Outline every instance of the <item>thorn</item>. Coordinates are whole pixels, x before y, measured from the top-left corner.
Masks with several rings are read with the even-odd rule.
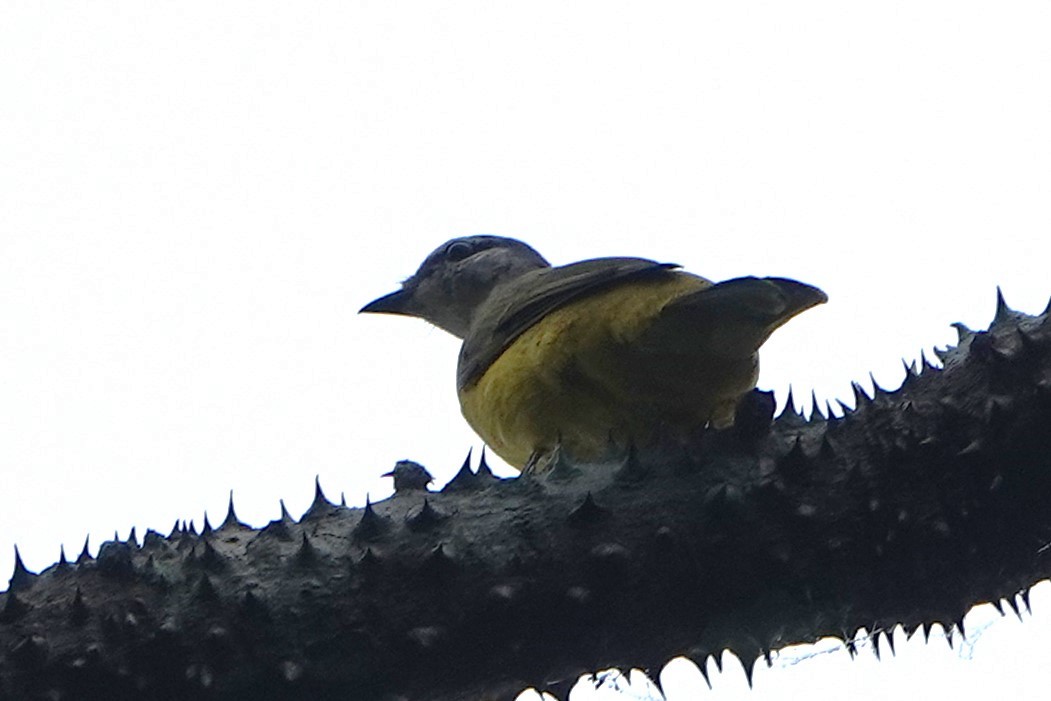
[[[371,575],[377,573],[382,561],[373,551],[371,547],[368,547],[362,557],[358,562],[358,565],[366,575]]]
[[[608,510],[601,507],[596,504],[590,491],[588,491],[582,503],[572,510],[567,519],[570,525],[578,527],[596,524],[602,522],[610,515]]]
[[[282,517],[277,519],[271,520],[267,525],[260,529],[254,538],[260,538],[271,537],[279,540],[288,541],[292,538],[289,526],[292,522],[290,518],[285,518],[286,513],[283,512]]]
[[[873,386],[873,400],[881,393],[887,393],[887,391],[880,386],[876,380],[873,373],[870,370],[869,376]]]
[[[925,370],[935,370],[938,368],[934,365],[933,365],[927,356],[924,349],[921,348],[921,352],[920,356],[922,368]]]
[[[347,504],[346,503],[345,492],[341,491],[340,502],[339,506],[342,508],[346,508]]]
[[[820,419],[820,420],[825,421],[832,415],[824,415],[819,407],[819,403],[816,396],[816,390],[812,389],[811,398],[811,405],[812,409],[811,418],[812,421]]]
[[[714,652],[712,656],[716,664],[718,672],[722,675],[723,669],[723,663],[722,658],[723,652],[721,651],[716,654]]]
[[[203,524],[201,532],[201,537],[209,535],[214,531],[209,521],[206,510],[203,519]]]
[[[843,418],[852,413],[856,409],[852,409],[841,400],[837,399],[837,403],[839,404],[842,414]]]
[[[998,285],[996,289],[996,310],[992,324],[1002,323],[1008,319],[1012,312],[1006,303],[1000,286]]]
[[[283,500],[284,499],[279,500],[281,514],[280,517],[280,521],[287,524],[291,523],[295,523],[289,513]]]
[[[447,492],[466,491],[471,490],[477,487],[477,476],[471,470],[470,465],[473,448],[470,448],[468,453],[460,469],[457,473],[440,491],[444,493]]]
[[[657,689],[659,698],[666,699],[666,694],[660,679],[661,666],[655,665],[643,670],[645,676]],[[635,681],[634,675],[632,674],[629,680],[629,684]]]
[[[1021,616],[1020,609],[1014,596],[1005,599],[1017,617],[1018,617],[1019,621],[1023,620]]]
[[[60,557],[58,562],[57,567],[60,571],[66,569],[69,565],[64,549],[64,545],[60,543]]]
[[[146,581],[163,583],[167,580],[159,573],[153,553],[147,557],[142,569],[142,575]]]
[[[496,479],[486,459],[486,447],[483,445],[481,452],[479,465],[476,473],[478,477],[487,477]]]
[[[386,530],[387,526],[386,519],[375,512],[368,493],[366,496],[366,503],[362,513],[362,517],[353,530],[355,536],[368,540],[376,537]]]
[[[1051,313],[1051,300],[1050,298],[1043,311],[1041,312],[1040,316],[1048,317]]]
[[[1008,401],[991,398],[986,401],[984,408],[985,412],[985,420],[988,425],[995,430],[1002,428],[1009,412],[1013,409],[1013,405]]]
[[[456,567],[455,563],[452,557],[446,552],[444,543],[439,543],[424,560],[420,570],[430,581],[444,581],[455,571]]]
[[[931,623],[925,621],[922,625],[923,632],[925,644],[929,643],[929,638],[931,630]]]
[[[1030,604],[1030,591],[1028,588],[1021,591],[1021,597],[1027,611],[1032,616],[1032,610]]]
[[[885,631],[888,646],[893,656],[897,657],[896,656],[895,646],[893,633],[895,629],[891,628],[891,629]]]
[[[830,462],[835,458],[836,452],[831,443],[827,431],[822,437],[820,448],[819,446],[818,457],[823,461]]]
[[[994,607],[1002,617],[1006,615],[1002,603],[1000,599],[991,602]]]
[[[203,539],[203,552],[198,560],[203,566],[212,571],[215,571],[223,568],[225,564],[223,556],[216,550],[209,539]]]
[[[709,673],[707,667],[707,658],[702,658],[697,666],[709,689],[709,691],[713,689],[710,679]]]
[[[83,548],[76,561],[78,565],[89,562],[93,559],[89,551],[89,539],[90,535],[86,536]]]
[[[193,521],[191,520],[187,526],[184,521],[184,534],[187,534],[191,536],[198,536]]]
[[[295,555],[294,561],[301,566],[311,566],[317,563],[319,558],[315,547],[311,544],[305,531],[302,534],[301,544]]]
[[[958,336],[958,345],[961,344],[969,338],[975,335],[975,332],[973,331],[961,322],[956,322],[950,325],[957,330]]]
[[[637,483],[647,476],[648,472],[642,465],[638,457],[638,451],[634,440],[630,440],[620,468],[616,471],[615,480],[619,482]]]
[[[313,501],[301,518],[301,522],[320,518],[328,515],[332,513],[336,510],[336,506],[329,501],[324,494],[320,484],[319,476],[315,476],[315,493]]]
[[[776,461],[777,469],[788,477],[793,478],[802,477],[806,470],[808,459],[801,445],[801,436],[797,435],[791,449],[784,455]]]
[[[180,526],[179,521],[177,518],[173,528],[167,537],[169,541],[173,539],[180,534]]]
[[[872,399],[858,382],[852,380],[851,384],[856,410],[860,409],[862,406],[862,400],[863,398],[867,404]]]
[[[806,422],[801,412],[796,409],[796,403],[794,398],[792,386],[790,384],[789,389],[782,412],[777,416],[777,420],[782,427],[793,428],[805,425]]]
[[[406,515],[406,520],[410,530],[417,531],[423,531],[434,527],[447,517],[440,513],[431,506],[428,498],[424,498],[423,505],[416,510],[411,511]]]
[[[32,585],[35,574],[28,571],[23,562],[17,544],[14,548],[15,557],[14,570],[9,582],[9,590],[14,591],[21,591],[27,589]]]
[[[439,561],[446,560],[451,562],[453,560],[446,551],[444,543],[438,543],[432,550],[429,556],[431,558]]]
[[[246,526],[237,517],[234,506],[233,493],[232,488],[229,493],[228,508],[226,515],[219,528],[221,530],[232,528],[243,528]]]
[[[748,662],[743,659],[741,661],[749,688],[750,690],[753,689],[753,677],[758,657],[757,657]]]

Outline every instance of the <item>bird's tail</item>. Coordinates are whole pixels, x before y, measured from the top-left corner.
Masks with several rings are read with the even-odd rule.
[[[680,336],[678,340],[697,344],[713,354],[731,357],[746,357],[757,350],[773,331],[798,314],[827,300],[827,295],[816,287],[787,278],[768,278],[742,277],[721,282],[679,298],[666,306],[657,325],[669,331],[673,329]],[[692,338],[682,339],[683,332]]]

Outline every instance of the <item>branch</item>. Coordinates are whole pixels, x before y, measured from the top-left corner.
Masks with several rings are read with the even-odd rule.
[[[196,533],[185,528],[102,544],[96,560],[86,552],[34,576],[18,561],[8,591],[0,597],[0,699],[70,698],[161,699],[509,698],[525,685],[566,690],[582,672],[615,665],[656,669],[678,654],[698,661],[729,647],[751,668],[769,651],[831,635],[850,639],[858,629],[928,631],[934,622],[962,631],[963,613],[980,602],[1027,604],[1028,587],[1051,572],[1051,320],[1010,311],[1001,301],[989,332],[960,331],[960,345],[940,355],[944,368],[911,368],[902,389],[869,397],[856,388],[858,407],[841,418],[804,419],[790,410],[774,421],[772,395],[756,392],[743,403],[733,429],[703,432],[684,450],[657,445],[615,454],[601,465],[580,465],[564,454],[544,478],[497,479],[483,462],[476,473],[468,465],[439,493],[404,479],[392,497],[359,510],[333,505],[320,492],[299,523],[287,515],[256,531],[238,522],[232,506],[223,525]]]

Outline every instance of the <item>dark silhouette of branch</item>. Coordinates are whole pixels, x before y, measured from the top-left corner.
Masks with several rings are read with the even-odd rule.
[[[849,640],[858,629],[928,631],[933,622],[960,632],[964,612],[979,602],[1027,606],[1028,587],[1051,574],[1051,328],[1048,311],[1035,318],[1009,310],[1001,299],[989,331],[960,330],[959,346],[940,355],[945,367],[911,367],[902,389],[869,397],[857,387],[857,407],[841,418],[803,418],[791,411],[772,421],[773,398],[757,391],[742,404],[733,429],[702,432],[687,446],[613,447],[604,464],[584,465],[563,454],[548,475],[504,480],[468,465],[439,492],[430,492],[406,462],[393,497],[358,510],[334,505],[320,492],[298,523],[287,515],[256,531],[239,523],[232,507],[222,525],[114,541],[34,575],[18,561],[7,592],[0,595],[0,699],[506,699],[530,684],[564,693],[581,672],[614,666],[656,669],[675,655],[687,655],[704,668],[705,657],[729,647],[749,669],[773,649],[833,635]]]

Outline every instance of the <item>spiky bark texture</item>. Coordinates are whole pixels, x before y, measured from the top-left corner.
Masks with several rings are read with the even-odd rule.
[[[440,493],[428,492],[405,464],[394,497],[359,509],[334,506],[320,493],[299,523],[286,515],[257,531],[240,524],[232,511],[220,526],[106,543],[95,560],[86,553],[33,576],[18,562],[8,592],[0,596],[0,699],[426,699],[509,698],[527,684],[545,688],[597,667],[658,665],[679,654],[698,660],[729,647],[750,667],[767,651],[833,634],[849,638],[860,627],[886,631],[899,622],[911,631],[939,622],[949,631],[975,603],[1025,600],[1029,586],[1051,574],[1046,545],[1051,536],[1051,324],[1048,313],[1031,318],[1008,309],[1001,301],[990,331],[974,333],[960,326],[960,344],[942,356],[944,369],[912,368],[901,391],[858,394],[858,408],[843,418],[805,421],[791,411],[771,422],[773,398],[758,392],[745,403],[732,430],[703,433],[687,451],[642,450],[603,465],[578,465],[564,455],[547,476],[503,480],[466,466]]]

